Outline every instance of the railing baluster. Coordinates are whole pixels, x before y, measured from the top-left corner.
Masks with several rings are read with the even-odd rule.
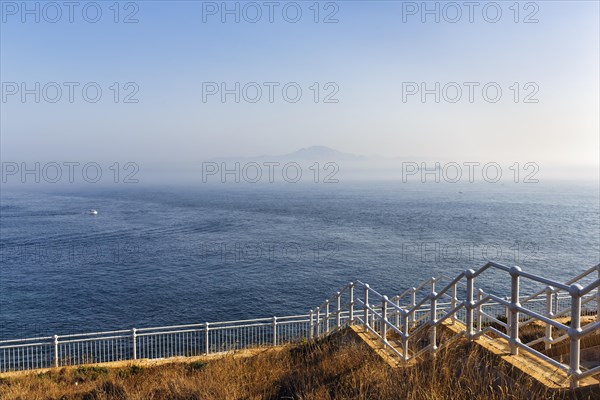
[[[551,286],[546,286],[546,317],[551,319],[554,315],[553,306],[553,296],[554,288]],[[546,322],[545,331],[545,349],[551,349],[552,345],[551,341],[553,340],[552,336],[552,332],[553,326]]]
[[[321,324],[320,313],[321,315],[320,307],[317,307],[316,310],[316,336],[319,337],[321,336]]]
[[[455,283],[452,287],[452,291],[451,308],[455,308],[457,305],[457,284]],[[451,319],[454,323],[457,319],[456,313],[455,312],[451,317]]]
[[[382,339],[387,342],[387,323],[386,325],[387,319],[387,305],[388,297],[384,295],[382,301],[382,310],[381,314],[382,316],[380,330]]]
[[[400,310],[399,308],[400,304],[400,300],[398,296],[395,297],[395,302],[394,302],[397,307],[394,312],[395,314],[395,325],[396,327],[400,327]]]
[[[373,312],[370,314],[371,318],[371,322],[370,327],[371,325],[372,329],[376,330],[376,317],[374,312]],[[371,304],[371,309],[374,310],[375,310],[375,304]]]
[[[354,319],[354,283],[352,282],[350,283],[349,294],[349,303],[350,301],[349,308],[349,316],[350,324],[352,324]]]
[[[474,276],[474,272],[471,268],[464,273],[467,280],[467,290],[465,303],[466,313],[466,335],[468,340],[473,340],[473,312],[474,306],[473,308]]]
[[[519,274],[522,270],[516,266],[510,269],[511,281],[511,286],[510,321],[510,338],[509,343],[511,355],[517,355],[520,353],[516,342],[520,342],[519,335],[519,312],[518,307],[520,307],[519,299],[520,285],[519,278],[520,278]]]
[[[437,348],[437,325],[436,327],[437,319],[437,300],[436,285],[436,281],[435,277],[432,277],[431,280],[430,306],[430,339],[431,353],[435,355]]]
[[[402,324],[402,337],[403,357],[405,362],[409,361],[408,350],[409,328],[408,320],[408,316],[409,312],[405,310],[404,309],[401,316]]]
[[[54,335],[54,367],[57,368],[58,368],[59,364],[58,349],[58,336],[56,335]]]
[[[416,305],[416,295],[417,289],[414,287],[412,287],[411,290],[411,308],[415,307]],[[416,312],[412,312],[414,313],[411,313],[411,319],[410,324],[411,322],[411,327],[415,328],[414,327],[416,323]]]
[[[337,301],[336,320],[336,328],[338,328],[339,329],[341,325],[341,314],[340,316],[341,308],[341,296],[340,292],[337,292],[336,299],[337,297]]]
[[[365,327],[369,327],[369,306],[368,302],[369,296],[369,285],[365,283],[364,288],[364,321]]]
[[[137,334],[136,333],[137,329],[136,328],[132,328],[132,354],[133,360],[136,360],[137,358],[137,347],[136,338]]]
[[[273,346],[277,346],[277,317],[275,316],[273,316],[273,323],[272,321],[273,327]]]
[[[476,332],[479,333],[482,331],[483,316],[482,313],[482,307],[481,303],[478,305],[476,309],[477,323],[477,327]],[[480,289],[478,289],[477,298],[477,302],[479,303],[483,297],[483,291],[480,287]]]
[[[326,307],[325,326],[325,332],[328,333],[329,333],[330,321],[330,307],[329,300],[327,300],[325,301]]]
[[[569,369],[571,389],[574,389],[578,387],[578,380],[581,373],[580,364],[580,339],[579,335],[581,331],[581,323],[580,319],[581,311],[581,298],[580,293],[582,286],[578,284],[574,284],[568,289],[571,296],[571,321],[570,326],[567,332],[570,338],[570,371]]]
[[[205,322],[205,354],[208,355],[209,355],[210,350],[209,333],[209,322]]]

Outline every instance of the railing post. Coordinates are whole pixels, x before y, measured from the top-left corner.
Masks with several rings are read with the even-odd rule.
[[[452,294],[451,307],[452,308],[454,309],[457,305],[457,286],[456,282],[453,286]],[[457,320],[456,313],[455,313],[451,316],[451,320],[454,322]]]
[[[553,295],[554,289],[551,285],[546,288],[546,317],[551,319],[554,315],[553,308]],[[552,335],[552,325],[546,323],[545,332],[545,349],[551,349],[552,345],[551,341],[553,340]]]
[[[353,324],[354,316],[354,283],[352,282],[350,283],[349,302],[350,302],[349,307],[349,316],[350,324]]]
[[[54,367],[57,368],[58,368],[59,364],[58,349],[58,335],[54,335]]]
[[[571,296],[571,323],[567,332],[570,338],[570,368],[569,372],[571,383],[571,388],[574,389],[578,387],[579,374],[581,374],[580,365],[580,343],[581,323],[580,319],[581,311],[581,297],[580,293],[582,286],[578,284],[574,284],[569,287],[569,292]]]
[[[309,339],[313,339],[314,337],[314,312],[311,308],[309,315],[310,315],[309,321]]]
[[[399,307],[400,305],[400,301],[399,296],[396,296],[395,299],[395,304],[398,308],[395,309],[395,323],[396,327],[399,327],[400,325],[400,311]]]
[[[209,322],[205,322],[205,354],[208,355],[209,353],[210,348],[209,341]]]
[[[277,317],[275,316],[273,316],[273,346],[277,346]]]
[[[388,297],[384,295],[382,301],[382,317],[380,329],[381,331],[381,336],[384,341],[387,341],[387,305]]]
[[[321,320],[320,316],[321,310],[320,312],[320,307],[317,307],[316,310],[316,336],[319,337],[320,337],[321,333]]]
[[[431,353],[435,354],[437,350],[437,314],[437,301],[436,284],[436,280],[433,276],[431,279],[430,308],[430,339]]]
[[[132,356],[133,354],[133,360],[136,360],[137,358],[137,346],[136,344],[137,330],[136,328],[132,328],[132,347],[133,351]]]
[[[483,297],[483,291],[480,287],[480,289],[478,289],[477,298],[478,305],[476,309],[477,321],[477,328],[476,332],[479,333],[482,331],[482,324],[483,320],[482,311],[482,306],[480,302]]]
[[[402,320],[402,338],[403,358],[406,363],[409,360],[408,351],[409,327],[408,322],[408,311],[404,310],[403,311],[401,316]]]
[[[330,329],[329,330],[330,324],[330,309],[329,300],[327,300],[325,301],[326,307],[326,313],[325,317],[326,333],[329,333]]]
[[[519,335],[519,314],[518,307],[520,307],[519,297],[520,287],[520,278],[519,274],[522,270],[517,266],[515,266],[510,269],[511,281],[511,291],[510,314],[510,338],[509,343],[511,355],[518,355],[519,351],[517,343],[520,342]]]
[[[369,285],[365,283],[364,294],[364,323],[366,328],[369,327],[369,306],[368,302],[369,294],[368,289],[369,291]],[[364,329],[367,330],[369,329]]]
[[[415,307],[416,305],[416,291],[417,291],[415,287],[412,287],[411,290],[411,308]],[[416,309],[411,315],[411,322],[410,320],[411,327],[415,328],[414,327],[416,322],[415,323],[416,318],[415,317],[416,313]]]
[[[337,292],[337,296],[336,300],[337,300],[336,320],[336,327],[339,329],[341,326],[341,296],[340,292]]]
[[[466,312],[466,334],[468,341],[473,339],[473,308],[474,274],[475,273],[471,268],[464,273],[467,280],[467,287],[465,304]]]

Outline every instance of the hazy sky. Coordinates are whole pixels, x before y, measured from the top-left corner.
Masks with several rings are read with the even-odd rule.
[[[230,10],[239,7],[239,24],[234,14],[222,14],[223,2],[177,1],[120,2],[118,17],[112,1],[98,3],[102,14],[97,23],[85,21],[96,19],[96,8],[83,1],[73,11],[73,22],[69,23],[69,9],[61,5],[62,18],[46,2],[27,2],[29,8],[40,7],[40,23],[21,9],[23,3],[2,1],[1,46],[1,155],[3,161],[134,161],[143,167],[174,171],[213,157],[287,153],[316,143],[350,153],[451,159],[536,162],[542,165],[572,165],[599,168],[599,7],[597,1],[544,1],[519,3],[517,16],[512,2],[481,3],[473,10],[472,23],[465,2],[457,2],[463,15],[455,23],[457,9],[438,2],[440,22],[435,22],[435,15],[421,15],[421,2],[363,1],[315,2],[274,2],[273,23],[269,22],[269,2],[226,2]],[[103,90],[100,100],[95,103],[83,99],[82,86],[93,81]],[[408,96],[408,90],[420,89],[422,81],[431,90],[440,82],[440,103],[435,103],[435,92],[426,96],[424,104],[419,93]],[[220,94],[210,94],[223,83],[231,90],[240,82],[240,103],[230,92],[223,103]],[[40,103],[32,93],[21,99],[21,83],[35,92],[35,82],[40,82]],[[125,97],[137,90],[137,103],[125,103]],[[72,104],[66,82],[76,82]],[[473,102],[469,102],[469,88],[463,82],[473,82]],[[292,103],[297,86],[303,91],[300,100]],[[56,86],[62,86],[62,94],[56,103],[49,102],[57,97]],[[503,91],[499,101],[493,102],[497,86]],[[462,89],[462,97],[455,104],[456,86]],[[260,86],[263,94],[256,103],[256,85]],[[303,12],[298,22],[292,24],[298,8]],[[288,97],[287,101],[281,89],[288,83]],[[499,3],[502,14],[496,23],[496,10]],[[269,101],[269,84],[273,89],[273,103]],[[481,89],[488,83],[487,99]],[[124,19],[139,20],[135,23],[123,23]],[[426,6],[435,9],[435,1]]]

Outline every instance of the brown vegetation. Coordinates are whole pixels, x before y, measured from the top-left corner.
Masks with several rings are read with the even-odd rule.
[[[571,398],[570,394],[550,392],[528,377],[517,374],[477,347],[461,341],[440,352],[436,359],[426,360],[411,367],[392,369],[364,344],[356,341],[349,334],[316,342],[286,347],[280,351],[264,351],[252,357],[237,357],[233,355],[208,362],[178,363],[149,367],[132,366],[121,368],[87,367],[63,369],[40,374],[0,380],[0,398],[4,400],[43,400],[56,399],[73,400],[77,399],[94,400],[147,400],[160,399],[181,400],[204,399],[463,399],[554,399]],[[581,399],[600,398],[592,392],[580,394]]]

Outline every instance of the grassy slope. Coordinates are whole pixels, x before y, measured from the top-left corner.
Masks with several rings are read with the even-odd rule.
[[[8,400],[65,399],[137,399],[141,400],[164,399],[178,400],[205,399],[464,399],[557,399],[561,397],[537,386],[531,379],[521,376],[512,376],[507,367],[498,366],[490,356],[481,353],[477,348],[466,343],[458,343],[447,350],[441,351],[438,359],[423,362],[414,367],[391,369],[366,346],[347,337],[337,337],[316,343],[288,347],[281,351],[265,351],[253,357],[239,357],[231,356],[208,362],[170,364],[147,368],[135,367],[112,369],[93,367],[63,370],[0,381],[0,398]],[[591,393],[581,398],[600,398]]]

